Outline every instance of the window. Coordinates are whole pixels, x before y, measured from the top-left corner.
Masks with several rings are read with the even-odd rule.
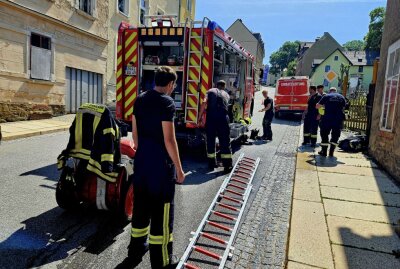
[[[328,87],[329,83],[327,79],[324,79],[323,85],[326,87]]]
[[[192,0],[187,0],[187,8],[190,13],[192,10]]]
[[[395,111],[399,89],[400,65],[400,40],[390,46],[388,51],[388,55],[386,73],[385,87],[384,92],[381,118],[381,129],[389,131],[392,131],[393,127],[394,119],[395,115]]]
[[[129,14],[129,0],[118,0],[118,11],[123,14],[128,16]]]
[[[148,1],[144,0],[140,0],[140,24],[144,26],[146,21],[145,16],[148,15]]]
[[[94,5],[94,0],[79,0],[79,9],[91,15],[93,15]]]
[[[358,68],[358,72],[361,73],[363,72],[363,66],[359,66]]]
[[[334,59],[334,61],[338,61],[339,57],[340,56],[335,56]]]
[[[358,62],[362,62],[362,58],[358,58]]]
[[[51,64],[52,58],[51,43],[51,39],[48,37],[34,33],[31,33],[31,47],[30,64],[30,68],[31,78],[35,79],[46,80],[50,80],[51,76]]]
[[[325,72],[329,72],[331,68],[330,65],[326,65],[325,68]]]

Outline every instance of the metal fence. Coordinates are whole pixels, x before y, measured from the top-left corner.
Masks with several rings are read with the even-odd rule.
[[[355,97],[350,99],[350,106],[348,115],[346,120],[344,124],[345,125],[345,129],[358,132],[365,133],[367,129],[367,97],[364,95],[359,95]]]

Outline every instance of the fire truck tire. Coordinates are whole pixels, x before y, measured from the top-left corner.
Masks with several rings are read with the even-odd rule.
[[[122,182],[121,183],[121,189],[119,210],[121,214],[122,218],[122,220],[127,222],[131,221],[132,217],[133,209],[133,184],[132,180],[133,170],[132,160],[125,156],[123,156],[122,159],[126,166],[122,169],[121,173],[124,173]]]
[[[279,119],[283,117],[282,116],[281,111],[280,113],[279,111],[275,113],[275,118]]]
[[[80,200],[76,189],[76,185],[73,178],[74,173],[74,169],[69,167],[64,167],[59,180],[56,187],[56,191],[55,195],[57,204],[62,208],[66,210],[70,210],[77,209],[80,205]]]

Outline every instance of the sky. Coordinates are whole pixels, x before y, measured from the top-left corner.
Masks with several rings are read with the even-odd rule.
[[[369,19],[369,15],[370,11],[377,7],[386,6],[386,0],[275,0],[196,0],[196,16],[197,20],[207,17],[216,22],[225,30],[237,19],[241,19],[253,33],[260,32],[265,44],[266,56],[263,63],[268,63],[270,54],[278,49],[286,41],[312,41],[321,36],[328,31],[341,45],[348,41],[358,39],[362,40],[368,31]]]

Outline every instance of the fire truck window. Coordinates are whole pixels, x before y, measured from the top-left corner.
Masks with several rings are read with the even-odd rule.
[[[179,66],[183,66],[184,55],[183,48],[176,46],[144,46],[144,51],[143,64],[148,65],[160,65]]]

